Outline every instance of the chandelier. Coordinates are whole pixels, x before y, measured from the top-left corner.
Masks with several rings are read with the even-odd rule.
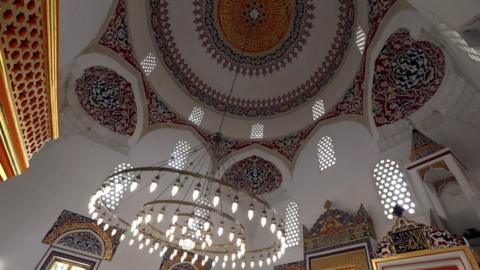
[[[252,268],[274,263],[284,255],[286,246],[283,222],[273,207],[261,196],[250,193],[231,183],[222,180],[220,176],[226,169],[222,166],[217,166],[210,160],[208,154],[223,143],[223,136],[217,132],[214,145],[210,148],[202,145],[193,148],[182,155],[175,156],[151,166],[141,167],[133,167],[125,165],[106,178],[101,186],[91,198],[88,208],[91,215],[103,229],[114,228],[111,233],[116,234],[118,228],[126,229],[120,238],[121,242],[127,238],[130,246],[135,246],[152,254],[156,253],[161,257],[168,256],[171,260],[178,256],[183,263],[188,257],[191,263],[201,262],[202,266],[209,265],[213,268],[219,262],[223,268],[228,264],[234,269],[237,264],[243,269],[247,264]],[[261,237],[261,241],[253,241],[253,235]]]

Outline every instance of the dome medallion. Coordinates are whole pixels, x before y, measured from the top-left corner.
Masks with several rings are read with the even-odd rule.
[[[217,4],[218,24],[219,32],[223,35],[230,46],[243,53],[254,54],[264,53],[270,51],[284,41],[291,27],[292,19],[291,9],[292,4],[290,0],[219,0]]]

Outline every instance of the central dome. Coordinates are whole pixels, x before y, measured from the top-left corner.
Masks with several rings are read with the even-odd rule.
[[[218,26],[220,32],[228,43],[234,48],[244,53],[250,53],[255,54],[268,52],[284,41],[291,26],[292,18],[292,4],[290,0],[220,0],[217,2]]]

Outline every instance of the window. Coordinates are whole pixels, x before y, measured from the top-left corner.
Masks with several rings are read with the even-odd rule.
[[[82,264],[67,260],[64,259],[56,258],[52,263],[48,270],[87,270],[88,268],[88,266],[82,265]]]
[[[356,33],[356,43],[357,47],[361,54],[363,54],[365,48],[366,40],[366,36],[364,31],[362,27],[360,26],[358,26]]]
[[[299,245],[300,235],[299,209],[298,204],[293,201],[288,204],[288,205],[286,209],[285,218],[286,242],[287,247],[293,247]]]
[[[256,123],[252,125],[251,130],[250,139],[262,139],[264,135],[264,128],[263,124],[259,123]]]
[[[108,186],[109,191],[103,195],[102,194],[102,199],[110,209],[116,209],[118,206],[126,191],[127,191],[134,176],[133,173],[124,174],[118,175],[110,179]],[[123,163],[116,166],[114,170],[114,174],[125,169],[133,168],[131,164]]]
[[[148,55],[140,62],[142,69],[143,69],[146,76],[149,76],[153,71],[156,68],[157,64],[156,58],[152,53],[148,53]]]
[[[173,151],[170,159],[168,165],[176,169],[184,169],[187,164],[187,161],[190,154],[190,144],[187,142],[182,140],[182,141],[177,142]]]
[[[373,175],[375,182],[381,201],[381,203],[384,208],[384,213],[388,219],[393,219],[393,210],[396,205],[402,206],[407,211],[411,214],[415,213],[415,204],[412,200],[408,185],[403,174],[400,170],[398,163],[390,159],[385,159],[377,163],[373,171]]]
[[[335,165],[336,161],[335,153],[333,144],[333,140],[328,136],[326,136],[321,138],[317,145],[319,167],[321,171],[323,171],[332,166]]]
[[[204,115],[204,113],[202,109],[198,107],[194,107],[189,117],[189,121],[190,121],[198,126],[200,125],[203,119]]]
[[[312,111],[313,119],[314,121],[318,119],[323,116],[325,112],[324,103],[322,99],[318,99],[312,107]]]
[[[451,30],[448,30],[444,31],[445,35],[458,47],[462,50],[473,60],[477,62],[480,62],[480,50],[470,47],[457,31]]]

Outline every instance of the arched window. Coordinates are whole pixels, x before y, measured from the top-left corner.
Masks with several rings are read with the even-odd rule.
[[[366,36],[364,31],[362,27],[360,26],[358,26],[356,33],[356,44],[358,49],[361,54],[363,54],[365,48],[366,40]]]
[[[313,119],[314,121],[318,119],[324,115],[325,113],[324,103],[322,99],[318,99],[312,107],[312,113]]]
[[[191,112],[190,116],[189,117],[189,121],[190,121],[198,126],[200,125],[203,119],[204,115],[204,111],[199,107],[194,107]]]
[[[110,209],[116,209],[118,206],[126,191],[127,191],[134,176],[133,173],[127,173],[125,174],[118,175],[110,179],[108,186],[108,192],[106,192],[102,195],[102,199]],[[127,169],[133,168],[131,164],[123,163],[116,166],[114,170],[114,173]]]
[[[395,161],[391,159],[384,159],[377,163],[373,171],[373,175],[375,182],[381,201],[381,203],[384,208],[384,213],[388,219],[393,219],[393,210],[396,205],[402,206],[407,212],[411,214],[415,213],[415,204],[412,199],[408,184],[406,180],[405,175],[401,172],[399,164]]]
[[[250,139],[262,139],[264,135],[264,125],[260,123],[256,123],[252,125],[251,130]]]
[[[293,247],[298,245],[299,244],[300,236],[300,229],[299,212],[299,208],[297,203],[293,201],[288,204],[288,205],[285,211],[285,225],[286,237],[285,235],[287,247]]]
[[[335,154],[332,137],[326,136],[321,138],[317,145],[317,151],[319,166],[320,170],[323,171],[332,166],[336,164],[336,159]]]
[[[149,54],[142,60],[140,64],[144,72],[147,77],[151,74],[156,67],[157,65],[156,57],[151,53],[147,53]]]
[[[191,148],[189,143],[183,140],[177,142],[173,151],[170,159],[168,165],[176,169],[184,169],[187,163],[188,158],[190,154],[190,150]]]

